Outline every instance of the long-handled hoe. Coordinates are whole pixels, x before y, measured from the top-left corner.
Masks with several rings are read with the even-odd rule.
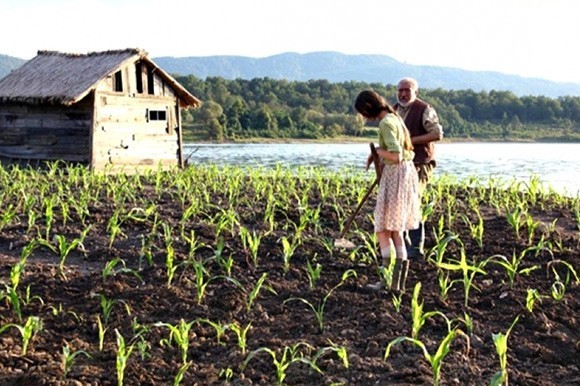
[[[351,215],[343,229],[340,234],[339,238],[334,240],[334,246],[340,248],[351,249],[355,247],[354,243],[344,238],[345,234],[347,233],[355,218],[363,206],[374,189],[379,183],[381,178],[382,171],[380,158],[376,150],[374,143],[370,142],[370,146],[372,157],[372,161],[375,168],[376,178],[370,186],[365,195],[359,203],[353,214]]]

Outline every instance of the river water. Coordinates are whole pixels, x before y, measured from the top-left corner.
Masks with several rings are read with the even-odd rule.
[[[563,194],[575,196],[580,194],[580,144],[564,143],[465,143],[436,143],[436,157],[438,164],[435,174],[440,176],[448,174],[460,180],[472,177],[476,177],[484,181],[489,178],[528,181],[532,178],[538,178],[545,186]],[[302,166],[318,166],[336,170],[348,168],[363,168],[369,151],[368,143],[347,144],[205,144],[188,143],[184,147],[186,157],[191,164],[205,164],[274,167],[278,164],[291,168]]]

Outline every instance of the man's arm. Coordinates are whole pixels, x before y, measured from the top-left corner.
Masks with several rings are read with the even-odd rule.
[[[427,144],[428,143],[441,140],[442,139],[442,135],[437,131],[432,131],[425,134],[417,136],[411,137],[411,141],[413,145]]]
[[[411,137],[412,144],[415,145],[426,144],[432,142],[441,140],[443,137],[443,130],[441,125],[437,114],[433,107],[428,106],[425,110],[422,117],[423,121],[423,125],[427,133],[422,135]]]

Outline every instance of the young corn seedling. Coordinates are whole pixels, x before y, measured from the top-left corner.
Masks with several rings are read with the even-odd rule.
[[[198,212],[198,203],[196,202],[194,203],[189,206],[184,210],[179,223],[180,227],[180,233],[181,237],[185,239],[187,236],[185,230],[188,223]]]
[[[533,313],[533,310],[537,301],[541,301],[541,300],[544,296],[540,295],[539,291],[536,289],[527,289],[526,302],[526,308],[528,312]]]
[[[216,247],[211,249],[212,250],[214,254],[212,258],[213,259],[217,261],[219,265],[223,265],[221,263],[224,258],[225,238],[223,237],[218,237],[216,241]]]
[[[299,351],[300,346],[306,346],[309,350],[313,347],[308,344],[303,342],[299,342],[290,346],[285,346],[281,354],[280,358],[278,358],[278,354],[273,350],[266,347],[262,347],[249,353],[242,365],[241,371],[243,372],[250,361],[258,354],[262,352],[265,352],[271,356],[273,364],[276,369],[276,373],[277,385],[283,385],[287,375],[287,370],[291,364],[299,362],[307,364],[317,372],[322,373],[322,371],[317,367],[315,362],[306,357],[303,352]]]
[[[560,301],[564,299],[567,289],[567,287],[570,281],[572,275],[575,279],[575,283],[578,284],[579,280],[577,274],[575,270],[571,264],[565,261],[561,260],[552,260],[547,265],[547,269],[551,269],[555,277],[555,282],[551,285],[550,290],[552,296],[556,301]],[[560,274],[557,269],[557,265],[563,265],[566,270],[566,276],[563,281]]]
[[[8,204],[10,205],[4,207],[1,215],[0,216],[0,232],[8,225],[14,220],[17,220],[17,216],[18,208],[17,208],[12,204]]]
[[[181,264],[175,264],[175,251],[172,243],[168,243],[165,248],[165,255],[166,259],[165,260],[167,280],[166,284],[169,289],[172,284],[175,274],[180,265]]]
[[[214,221],[216,225],[215,236],[217,240],[221,235],[222,231],[228,229],[230,233],[230,235],[234,234],[236,224],[239,225],[239,222],[237,214],[235,211],[229,209],[229,210],[220,209],[219,213],[215,216]]]
[[[328,352],[335,352],[339,358],[342,362],[344,367],[347,369],[349,368],[349,363],[347,349],[343,346],[339,346],[334,343],[329,339],[331,346],[323,347],[316,352],[312,359],[312,363],[317,363],[321,356]]]
[[[204,319],[196,319],[196,323],[199,324],[206,324],[212,327],[214,330],[216,334],[217,344],[219,345],[223,345],[223,341],[222,343],[221,340],[225,333],[231,325],[227,324],[223,324],[220,322],[214,322],[208,319],[202,318]]]
[[[476,213],[477,217],[477,221],[471,221],[467,215],[461,215],[466,225],[469,227],[472,238],[476,241],[477,245],[481,248],[483,247],[484,223],[481,215],[478,210]]]
[[[547,270],[550,268],[556,279],[556,281],[561,282],[566,286],[570,283],[572,278],[574,278],[574,282],[576,285],[580,284],[579,276],[578,275],[572,264],[566,261],[562,260],[553,260],[547,263]],[[566,273],[564,281],[562,280],[561,275],[558,271],[556,267],[560,265],[563,266]]]
[[[461,246],[462,243],[458,235],[449,233],[445,238],[441,237],[436,240],[438,240],[435,246],[430,251],[427,255],[427,260],[433,263],[438,266],[443,262],[448,246],[451,241],[457,241]],[[442,235],[445,233],[444,231]]]
[[[439,244],[444,238],[446,234],[450,233],[451,232],[445,230],[445,223],[444,218],[441,214],[438,219],[436,223],[437,225],[433,227],[433,231],[432,231],[435,243],[435,245],[439,245]]]
[[[204,243],[200,241],[198,237],[196,235],[194,230],[190,230],[190,235],[189,237],[184,234],[182,236],[185,241],[187,241],[188,245],[188,258],[194,258],[196,251],[204,246]]]
[[[41,297],[36,295],[32,296],[31,295],[30,290],[30,286],[29,284],[26,288],[25,293],[21,300],[24,305],[27,306],[33,301],[31,300],[36,300],[42,305],[44,305],[44,301]]]
[[[308,275],[310,289],[313,289],[316,283],[316,282],[320,277],[320,275],[322,270],[322,266],[321,264],[317,262],[315,266],[312,265],[310,259],[307,262],[306,270]]]
[[[474,327],[473,320],[471,316],[466,312],[464,312],[464,314],[463,318],[458,318],[457,320],[464,324],[464,326],[465,326],[469,336],[471,337],[473,335]]]
[[[447,331],[451,331],[451,324],[449,320],[443,313],[439,311],[435,311],[425,312],[423,310],[424,303],[421,301],[419,301],[419,293],[421,288],[421,284],[419,281],[414,288],[413,296],[411,300],[411,311],[412,323],[411,338],[418,338],[419,333],[424,324],[426,320],[434,316],[441,316],[445,321],[447,325]]]
[[[154,265],[152,247],[153,249],[153,239],[152,234],[149,236],[139,235],[140,243],[141,241],[141,246],[139,254],[138,269],[141,270],[143,266],[143,260],[146,260],[149,267],[153,267]]]
[[[323,246],[330,257],[334,256],[333,255],[334,249],[334,239],[330,237],[323,237],[315,239]]]
[[[20,282],[20,278],[25,268],[27,259],[32,253],[35,248],[36,248],[37,244],[35,240],[33,240],[24,246],[21,253],[19,261],[12,267],[10,274],[10,279],[11,287],[16,290]]]
[[[5,288],[7,290],[0,292],[0,300],[6,299],[11,306],[14,313],[17,317],[19,322],[22,322],[21,298],[17,291],[14,287],[6,285]]]
[[[461,329],[455,329],[448,332],[448,333],[439,345],[436,352],[432,354],[429,353],[425,344],[417,339],[405,336],[394,339],[387,346],[384,356],[384,360],[386,361],[390,355],[392,347],[403,342],[409,342],[415,345],[421,349],[425,358],[431,366],[433,374],[433,386],[440,386],[441,370],[443,360],[449,352],[450,348],[450,345],[455,338],[459,336],[465,338],[467,343],[466,356],[469,354],[470,338]]]
[[[128,273],[134,276],[142,282],[140,283],[144,283],[142,278],[140,274],[136,271],[127,267],[125,261],[118,257],[115,258],[107,262],[101,272],[102,279],[104,284],[109,276],[114,276],[120,273]],[[115,269],[115,267],[121,263],[122,267]]]
[[[438,281],[439,289],[440,296],[442,301],[447,301],[448,295],[450,290],[453,286],[457,280],[450,280],[449,276],[449,272],[440,270],[437,277]]]
[[[468,264],[465,250],[462,246],[460,249],[460,260],[450,260],[455,263],[444,263],[444,262],[437,264],[438,268],[439,268],[451,271],[461,271],[462,275],[462,280],[464,288],[464,305],[467,309],[469,300],[469,293],[472,286],[476,274],[486,275],[486,272],[482,268],[488,263],[489,259],[487,259],[479,263],[472,265]]]
[[[173,382],[173,386],[177,386],[180,385],[187,370],[192,364],[194,362],[190,361],[181,365],[179,369],[177,374],[176,375]]]
[[[210,273],[204,265],[204,263],[196,260],[189,260],[188,262],[192,265],[195,273],[195,282],[197,294],[197,303],[201,304],[205,295],[207,286],[213,281],[219,279],[223,279],[229,282],[234,284],[237,288],[243,288],[241,284],[237,280],[230,276],[216,275],[210,277]]]
[[[12,266],[10,273],[10,285],[5,285],[5,291],[0,292],[0,300],[5,298],[11,306],[18,319],[19,322],[22,322],[21,303],[21,298],[18,293],[17,288],[20,282],[20,278],[26,265],[27,256],[31,253],[33,246],[28,251],[27,247],[36,243],[32,242],[24,248],[19,261]]]
[[[127,345],[124,338],[117,329],[115,329],[117,349],[116,355],[116,359],[115,363],[116,365],[117,383],[118,386],[122,386],[124,382],[124,376],[127,365],[128,360],[134,349],[134,344]]]
[[[520,239],[520,234],[521,226],[523,223],[523,217],[526,211],[519,206],[516,206],[512,211],[506,206],[506,217],[508,222],[514,230],[517,238]]]
[[[176,343],[181,353],[182,364],[187,364],[187,357],[189,346],[189,335],[192,325],[197,322],[195,320],[188,323],[186,323],[182,318],[179,323],[175,325],[168,323],[163,323],[159,322],[154,324],[154,326],[159,327],[165,327],[169,329],[170,333],[168,338],[161,341],[161,345],[166,344],[171,346],[172,341]]]
[[[539,266],[536,265],[531,267],[524,268],[520,268],[528,252],[535,250],[535,247],[529,247],[524,250],[518,255],[514,249],[511,259],[509,259],[503,255],[494,255],[490,257],[490,261],[499,265],[505,268],[508,277],[509,283],[510,288],[513,288],[513,285],[518,274],[528,274],[534,270],[539,269]]]
[[[136,347],[140,357],[142,361],[144,361],[151,358],[150,349],[151,351],[151,345],[143,336],[139,335],[138,340],[135,344]]]
[[[539,221],[535,221],[532,216],[528,213],[526,213],[525,219],[525,223],[528,234],[528,245],[531,245],[533,241],[536,230],[537,230],[541,223]]]
[[[251,310],[252,306],[256,299],[262,287],[264,287],[270,292],[276,295],[276,291],[274,289],[267,285],[265,285],[265,282],[268,276],[268,273],[264,272],[258,280],[249,295],[246,304],[246,311],[248,312]]]
[[[107,224],[107,230],[109,233],[109,241],[108,248],[111,249],[115,241],[118,236],[127,236],[123,232],[121,227],[122,223],[120,209],[116,210],[110,218]]]
[[[54,195],[49,198],[44,198],[43,200],[45,220],[45,235],[44,240],[47,241],[50,239],[50,231],[51,231],[54,218],[54,213],[53,209],[56,204],[57,199]]]
[[[133,318],[131,325],[131,329],[137,342],[135,344],[139,353],[141,360],[143,361],[151,357],[149,353],[151,347],[150,343],[143,337],[149,332],[149,327],[139,323],[136,318]]]
[[[90,354],[83,350],[79,350],[72,352],[68,344],[67,344],[62,347],[62,360],[63,378],[66,378],[71,369],[74,364],[76,357],[80,355],[83,355],[88,358],[91,358]]]
[[[240,348],[242,355],[246,355],[247,345],[247,334],[251,326],[251,322],[244,327],[240,326],[237,322],[235,322],[228,325],[229,329],[232,330],[236,334],[238,347]]]
[[[102,351],[104,346],[104,340],[106,332],[109,329],[102,322],[100,315],[97,315],[97,319],[98,337],[98,341],[99,351]]]
[[[364,230],[358,230],[354,233],[356,233],[358,237],[362,240],[363,244],[361,249],[374,259],[376,259],[376,253],[375,251],[379,250],[378,243],[378,239],[374,232],[368,232]],[[354,251],[359,251],[356,247]],[[376,264],[378,262],[372,261]]]
[[[392,303],[397,313],[400,313],[401,308],[402,304],[403,292],[398,293],[400,294],[392,294]]]
[[[227,368],[220,370],[219,375],[219,379],[223,379],[226,383],[226,384],[230,384],[233,378],[234,374],[234,372],[231,367],[227,367]]]
[[[331,288],[327,294],[322,298],[316,306],[307,300],[303,298],[299,297],[294,297],[284,300],[283,305],[290,301],[294,301],[295,300],[300,301],[307,305],[315,314],[318,325],[319,332],[323,332],[324,328],[324,311],[326,303],[331,294],[338,288],[344,284],[347,279],[351,276],[357,277],[356,271],[349,269],[343,273],[341,280],[338,284]]]
[[[5,325],[0,328],[0,334],[9,328],[12,327],[16,328],[19,332],[22,339],[22,343],[21,356],[25,356],[27,353],[29,345],[32,340],[38,332],[42,331],[42,322],[40,318],[35,316],[29,316],[24,325],[20,325],[15,323],[10,323]]]
[[[26,234],[31,234],[36,225],[37,215],[37,214],[34,210],[30,209],[29,211],[28,209],[27,220],[27,227]],[[85,225],[84,222],[83,225]]]
[[[261,240],[261,236],[254,231],[250,232],[246,227],[241,226],[239,232],[243,247],[246,254],[250,256],[253,263],[254,268],[258,268],[258,253],[259,247]]]
[[[83,243],[91,227],[90,225],[84,229],[79,237],[73,239],[69,242],[66,237],[66,236],[58,234],[54,235],[52,243],[40,238],[36,240],[37,243],[48,248],[56,254],[60,256],[60,259],[58,269],[59,275],[66,281],[66,276],[64,272],[65,264],[67,258],[72,251],[76,249],[85,250]]]
[[[500,370],[491,378],[490,386],[508,386],[507,356],[508,346],[508,338],[511,331],[519,319],[519,316],[517,316],[512,323],[504,335],[503,333],[492,334],[493,341],[499,358],[500,364]]]
[[[446,204],[446,223],[447,229],[454,230],[454,225],[457,217],[460,212],[456,207],[456,196],[452,194],[448,194],[445,196]]]
[[[284,273],[288,273],[290,266],[290,260],[300,243],[299,239],[295,236],[291,241],[286,237],[284,236],[281,238],[283,250]]]
[[[105,325],[108,325],[111,314],[112,314],[113,306],[118,303],[122,303],[125,307],[127,315],[131,315],[131,310],[129,306],[125,301],[116,299],[109,299],[104,295],[100,293],[100,303]]]
[[[62,220],[62,225],[65,226],[66,226],[67,221],[71,219],[69,215],[70,211],[70,204],[69,206],[68,202],[62,201],[61,200],[60,205]]]
[[[580,204],[577,204],[574,208],[574,210],[573,211],[576,224],[576,228],[579,232],[580,230]],[[580,201],[576,201],[579,202],[580,202]]]

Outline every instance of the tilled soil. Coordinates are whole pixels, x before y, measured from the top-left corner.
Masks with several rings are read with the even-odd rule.
[[[187,235],[194,231],[200,246],[191,257],[189,242],[177,237],[170,243],[175,257],[174,277],[168,274],[167,257],[170,251],[161,226],[149,257],[143,254],[144,235],[148,225],[138,221],[123,223],[123,233],[110,245],[106,224],[115,209],[108,204],[91,210],[92,227],[83,245],[85,250],[73,249],[59,273],[59,255],[40,245],[29,256],[17,290],[22,300],[20,321],[8,294],[11,270],[32,238],[25,221],[5,228],[0,235],[0,278],[6,287],[0,307],[0,372],[0,385],[118,385],[119,336],[132,348],[124,374],[125,385],[172,385],[182,368],[182,385],[268,385],[280,382],[291,385],[433,385],[433,371],[419,346],[406,341],[394,346],[388,358],[384,358],[386,346],[397,337],[412,335],[411,301],[416,283],[421,283],[419,296],[424,312],[439,312],[427,318],[416,339],[433,355],[451,328],[461,329],[443,360],[440,383],[447,385],[488,385],[501,366],[493,335],[506,332],[518,318],[508,338],[507,367],[510,385],[580,385],[580,349],[578,283],[562,260],[578,271],[579,263],[579,233],[570,208],[534,207],[534,213],[548,224],[558,217],[557,230],[560,245],[528,252],[519,269],[532,268],[529,273],[516,274],[512,285],[504,268],[492,261],[483,267],[485,274],[475,274],[466,306],[463,278],[460,271],[449,271],[453,283],[446,298],[442,296],[433,257],[412,260],[405,294],[369,290],[365,286],[378,280],[375,264],[362,252],[353,258],[353,251],[327,247],[318,239],[325,237],[327,242],[338,236],[339,227],[330,208],[322,206],[323,237],[307,231],[285,270],[281,238],[293,236],[293,229],[279,229],[261,238],[257,266],[242,245],[237,230],[223,230],[224,248],[219,249],[215,228],[202,221],[188,223]],[[465,225],[458,230],[468,261],[481,261],[497,254],[511,258],[530,246],[523,236],[518,238],[504,216],[487,207],[483,247],[473,242]],[[182,206],[172,199],[159,200],[149,188],[138,192],[144,201],[149,193],[163,210],[163,221],[177,235]],[[33,315],[40,318],[43,327],[32,337],[26,355],[21,355],[23,340],[17,327]],[[176,326],[190,324],[185,358],[170,334],[169,325]],[[84,228],[79,220],[55,225],[54,234],[78,235]],[[553,298],[551,290],[556,279],[553,267],[565,284],[565,296],[560,300]],[[306,263],[321,264],[320,278],[311,286]],[[460,259],[459,243],[449,242],[446,255],[453,259]],[[65,373],[63,346],[77,354]],[[526,301],[529,290],[536,290],[540,297],[529,312]],[[358,217],[359,229],[373,230],[368,216]],[[122,259],[109,275],[103,272],[106,263],[116,258]],[[240,218],[259,219],[259,203]],[[359,246],[363,244],[355,229],[346,236]],[[104,330],[103,348],[99,348],[99,320]],[[206,275],[196,271],[194,261],[203,262]],[[205,292],[199,297],[199,279],[205,277]],[[427,232],[427,246],[436,245],[432,232]],[[230,256],[233,262],[229,276],[224,266]],[[245,349],[239,335],[247,328]],[[348,354],[345,362],[338,354],[341,347]],[[368,213],[374,205],[372,198],[363,209]],[[319,328],[316,310],[321,318],[323,328]],[[438,226],[429,220],[428,231]]]

